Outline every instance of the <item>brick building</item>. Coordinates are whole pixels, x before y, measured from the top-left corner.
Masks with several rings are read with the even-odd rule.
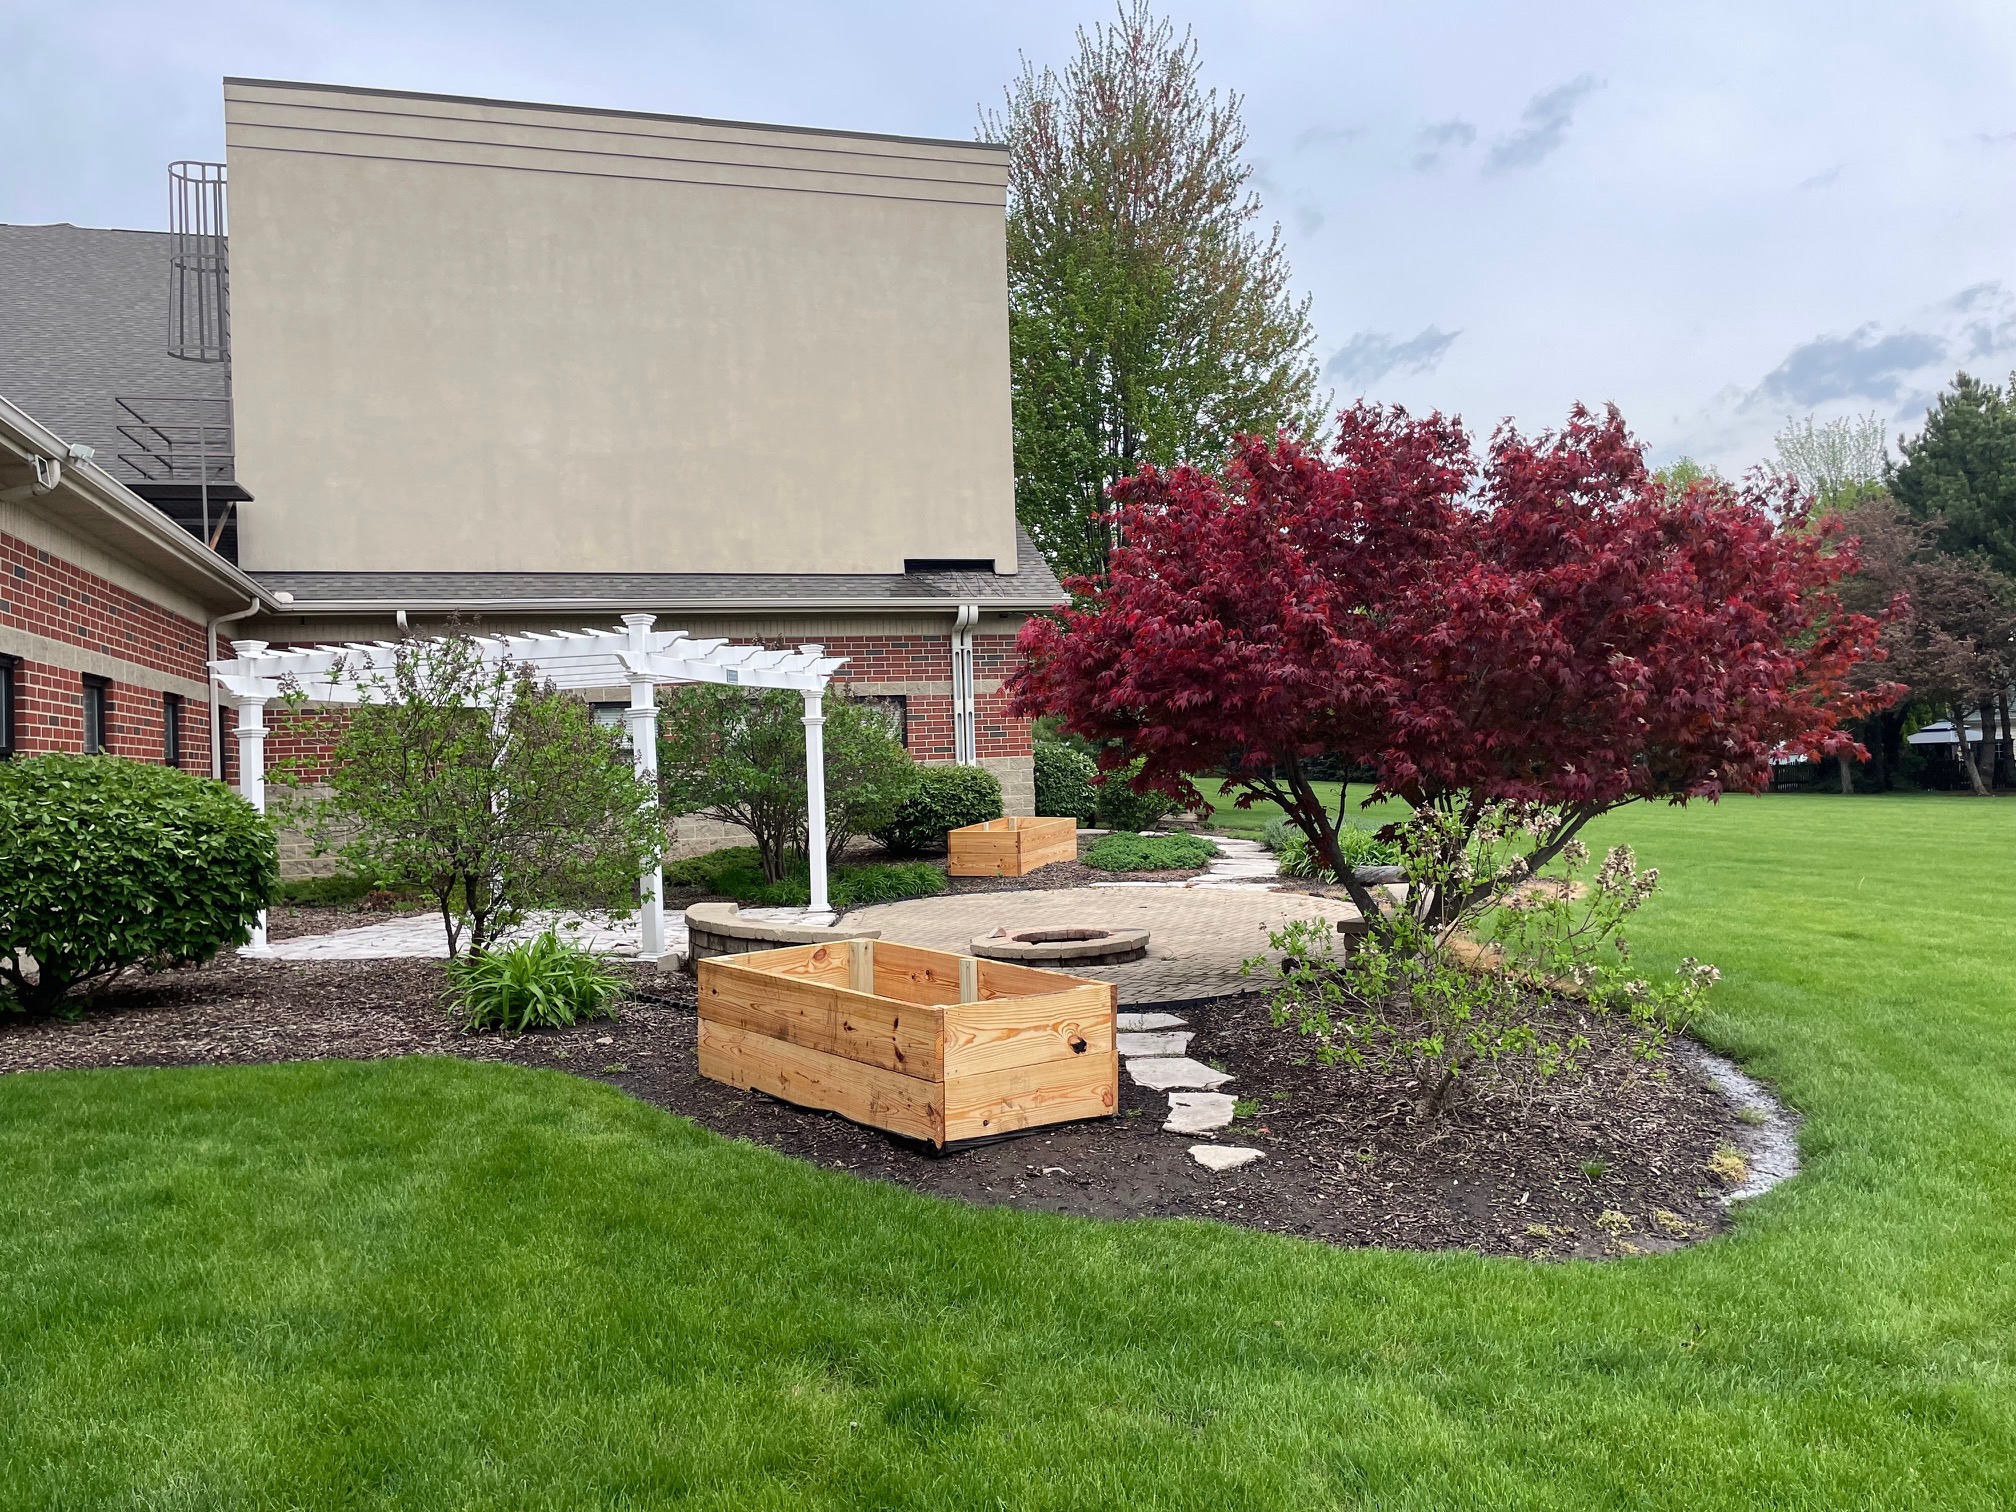
[[[231,618],[273,604],[243,572],[185,532],[96,463],[89,449],[65,438],[0,398],[0,753],[103,752],[212,772],[211,700],[205,664],[212,635]]]
[[[175,165],[170,233],[0,226],[0,390],[72,443],[96,449],[102,485],[178,524],[241,616],[226,633],[279,645],[390,638],[461,623],[496,631],[610,625],[624,612],[653,611],[661,627],[784,646],[817,642],[850,659],[842,680],[891,709],[918,760],[975,763],[997,772],[1011,813],[1033,807],[1030,733],[1001,692],[1022,621],[1062,601],[1061,588],[1013,518],[1002,149],[974,144],[264,81],[225,80],[227,165]],[[208,746],[199,664],[206,630],[225,603],[149,596],[140,582],[101,572],[103,584],[36,590],[105,607],[74,622],[156,680],[121,684],[181,694],[196,744]],[[327,721],[275,714],[269,754],[313,764],[327,745]],[[28,667],[18,681],[38,709],[66,690],[80,735],[89,700]],[[112,749],[146,744],[138,699],[113,699]]]

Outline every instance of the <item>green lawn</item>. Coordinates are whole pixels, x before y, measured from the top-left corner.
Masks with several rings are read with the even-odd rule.
[[[1806,1111],[1807,1174],[1745,1211],[1733,1235],[1680,1254],[1590,1266],[1353,1251],[1188,1222],[1112,1224],[946,1206],[718,1139],[604,1088],[553,1073],[449,1062],[55,1074],[0,1078],[0,1506],[46,1508],[410,1507],[1041,1508],[1994,1508],[2016,1505],[2016,889],[2016,805],[1952,798],[1778,797],[1615,816],[1592,840],[1632,840],[1667,883],[1633,931],[1646,958],[1702,954],[1727,972],[1711,1031]]]
[[[1205,776],[1192,779],[1198,790],[1214,807],[1207,828],[1255,840],[1268,822],[1283,815],[1280,806],[1270,801],[1258,800],[1250,809],[1235,808],[1236,795],[1220,796],[1220,779]],[[1370,789],[1367,784],[1354,784],[1349,804],[1344,815],[1345,822],[1366,830],[1375,830],[1404,817],[1409,811],[1404,804],[1396,801],[1368,808],[1359,807]],[[1310,784],[1335,818],[1340,784],[1333,782],[1317,782]]]

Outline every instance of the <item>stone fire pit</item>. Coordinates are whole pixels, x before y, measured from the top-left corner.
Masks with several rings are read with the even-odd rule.
[[[1140,929],[1110,929],[1093,926],[1075,927],[1039,927],[1013,932],[1004,927],[972,939],[970,950],[971,955],[1041,967],[1060,967],[1115,964],[1139,960],[1146,957],[1150,932]]]

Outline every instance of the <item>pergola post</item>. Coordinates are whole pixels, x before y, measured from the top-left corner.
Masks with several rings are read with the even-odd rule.
[[[648,673],[629,673],[630,706],[625,713],[636,775],[650,785],[656,810],[658,759],[656,683]],[[664,956],[664,945],[662,848],[655,848],[648,867],[639,880],[640,934],[639,959],[657,961]],[[641,658],[649,654],[648,636],[656,616],[646,613],[623,615],[633,653]]]
[[[832,911],[828,897],[826,807],[823,740],[823,690],[808,689],[803,692],[807,785],[807,842],[810,877],[810,912],[815,915],[830,915]],[[824,648],[813,645],[799,647],[800,651],[816,657]]]
[[[241,696],[237,702],[236,738],[239,752],[238,793],[262,816],[266,811],[264,772],[264,740],[267,734],[263,718],[266,699],[260,696]],[[266,933],[268,913],[262,906],[249,944],[242,949],[244,954],[265,955],[269,950]],[[266,650],[264,641],[233,641],[234,652],[241,657],[256,657]]]

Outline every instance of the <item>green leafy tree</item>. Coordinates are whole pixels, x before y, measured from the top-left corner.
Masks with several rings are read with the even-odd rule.
[[[1977,555],[2004,576],[2016,576],[2016,375],[2006,392],[1961,372],[1928,412],[1922,432],[1899,441],[1904,460],[1889,478],[1892,493],[1917,519],[1938,522],[1940,548],[1955,555]]]
[[[1882,486],[1890,466],[1886,426],[1874,412],[1866,415],[1836,418],[1821,425],[1811,414],[1799,421],[1791,421],[1775,435],[1776,454],[1771,470],[1798,483],[1800,491],[1823,507],[1837,507]]]
[[[1103,575],[1115,537],[1105,509],[1107,486],[1148,463],[1216,462],[1238,433],[1312,432],[1321,420],[1308,300],[1294,300],[1278,225],[1262,236],[1238,97],[1201,87],[1197,43],[1135,0],[1112,23],[1078,31],[1076,56],[1061,74],[1025,63],[1000,112],[983,115],[982,136],[1010,147],[1008,248],[1017,514],[1053,567],[1063,574]]]
[[[361,701],[333,748],[329,797],[308,804],[311,829],[324,846],[335,844],[352,870],[390,885],[425,889],[441,912],[450,955],[481,952],[538,907],[597,907],[620,913],[636,907],[636,881],[662,847],[662,824],[651,785],[636,776],[619,732],[597,726],[586,703],[509,660],[487,661],[476,639],[456,634],[402,644],[393,654],[391,670],[360,676]]]
[[[807,794],[802,695],[786,691],[757,692],[718,685],[690,685],[661,695],[660,772],[668,808],[675,813],[696,813],[746,829],[755,841],[766,881],[778,882],[808,857]],[[837,862],[851,840],[886,825],[918,785],[917,769],[880,709],[850,697],[836,685],[823,700],[828,862]]]

